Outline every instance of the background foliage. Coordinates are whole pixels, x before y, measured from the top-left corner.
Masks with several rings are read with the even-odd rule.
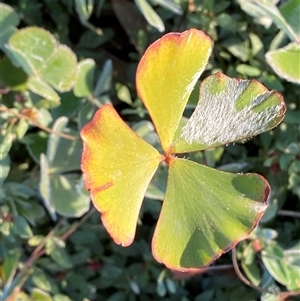
[[[271,22],[274,15],[257,13],[243,5],[243,1],[218,1],[122,0],[102,1],[80,0],[76,1],[62,0],[11,0],[5,2],[15,10],[8,24],[4,22],[4,6],[2,6],[2,24],[0,73],[1,93],[1,147],[0,151],[1,173],[1,226],[1,262],[2,300],[44,300],[48,301],[83,300],[261,300],[297,299],[296,293],[300,288],[300,241],[300,200],[299,86],[278,76],[264,59],[267,52],[287,45],[292,39],[278,22]],[[219,70],[232,77],[256,78],[270,89],[275,89],[284,95],[288,110],[283,123],[275,129],[243,144],[236,144],[190,155],[194,160],[222,170],[237,172],[258,172],[267,178],[272,188],[269,208],[254,234],[238,246],[236,255],[242,271],[253,285],[277,292],[295,292],[290,295],[274,295],[246,286],[234,271],[230,254],[224,255],[205,271],[197,275],[173,273],[155,262],[151,254],[149,244],[161,204],[165,183],[166,172],[162,167],[147,191],[147,199],[143,206],[135,242],[128,248],[119,247],[112,242],[100,222],[99,215],[90,206],[89,196],[82,187],[80,166],[81,143],[78,132],[91,118],[97,108],[106,103],[112,103],[127,123],[140,135],[150,143],[156,145],[158,140],[148,116],[136,94],[134,78],[137,64],[147,46],[166,32],[183,30],[194,26],[206,32],[214,41],[214,50],[207,69],[201,79]],[[52,40],[57,50],[61,44],[70,60],[69,69],[59,69],[62,64],[47,64],[47,55],[41,66],[30,60],[32,42],[21,43],[22,35],[29,27],[34,26],[34,37],[41,33],[41,39]],[[185,115],[189,116],[197,101],[197,90],[191,97]],[[294,4],[297,9],[300,1],[289,1],[277,5]],[[57,82],[49,75],[52,71],[61,79]],[[67,88],[63,88],[61,83],[68,78]],[[275,1],[265,1],[270,9]],[[25,54],[23,61],[16,53]],[[26,69],[23,64],[35,66]]]

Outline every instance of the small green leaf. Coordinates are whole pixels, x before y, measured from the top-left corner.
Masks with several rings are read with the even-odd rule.
[[[158,4],[167,9],[173,12],[173,13],[181,15],[183,12],[181,7],[176,1],[170,0],[154,0],[153,3]]]
[[[20,21],[18,14],[14,11],[12,7],[3,3],[0,3],[0,7],[1,13],[0,18],[1,32],[4,33],[8,28],[13,27],[18,25]]]
[[[252,50],[251,52],[252,56],[259,56],[264,53],[264,46],[262,41],[260,37],[257,35],[251,32],[250,31],[249,36],[251,42]]]
[[[266,15],[256,4],[256,1],[242,0],[237,0],[243,10],[250,15],[254,17],[254,21],[259,24],[263,25],[265,28],[269,28],[272,23],[272,21],[271,17],[267,16]],[[274,1],[272,0],[267,0],[264,2],[268,5],[272,5]]]
[[[50,295],[43,291],[39,289],[35,288],[33,290],[32,288],[31,295],[32,301],[53,301],[53,300],[50,296]]]
[[[296,43],[289,43],[286,47],[274,50],[267,52],[265,56],[269,64],[278,75],[288,81],[300,84],[300,75],[299,64],[295,62],[300,62],[300,45]]]
[[[42,235],[35,235],[30,238],[29,239],[27,242],[29,246],[34,247],[38,246],[43,240],[46,237]]]
[[[163,21],[146,0],[135,0],[135,2],[138,7],[143,15],[150,25],[151,25],[156,28],[159,32],[163,32],[165,29],[165,27]]]
[[[35,162],[39,164],[40,160],[40,156],[42,153],[46,153],[48,136],[45,132],[39,131],[41,132],[27,134],[22,140],[22,143],[24,143],[31,157]]]
[[[269,185],[261,176],[254,174],[233,174],[221,172],[185,159],[173,158],[169,168],[169,174],[166,194],[162,209],[153,238],[152,247],[153,254],[158,261],[163,263],[169,268],[181,271],[193,270],[207,265],[229,250],[240,241],[246,238],[257,224],[266,209],[266,203],[270,190]]]
[[[14,138],[15,140],[15,135],[10,132],[9,132],[4,135],[1,135],[0,138],[1,145],[0,152],[0,160],[4,160],[8,153],[11,148]]]
[[[53,292],[58,291],[57,285],[55,284],[54,280],[43,271],[42,270],[35,267],[33,273],[31,277],[33,284],[42,290],[48,292]]]
[[[74,94],[78,97],[87,97],[92,95],[93,90],[94,79],[95,65],[95,61],[91,59],[86,59],[79,62],[79,63],[77,67],[78,69],[78,73],[76,81],[73,90],[74,88]]]
[[[82,191],[82,182],[80,186],[80,180],[78,176],[66,175],[59,175],[55,174],[50,177],[51,198],[51,202],[54,209],[60,214],[64,216],[73,217],[80,217],[89,210],[90,204],[90,199],[88,194],[86,191]]]
[[[51,166],[54,159],[56,155],[58,147],[59,147],[60,140],[63,139],[58,135],[56,133],[64,132],[63,131],[66,126],[68,122],[68,118],[64,117],[59,117],[55,122],[52,128],[52,132],[53,131],[50,135],[48,139],[48,142],[46,155],[49,165]]]
[[[94,0],[75,0],[75,8],[79,17],[80,21],[82,24],[84,26],[95,32],[96,34],[101,35],[103,34],[103,31],[99,28],[95,27],[92,23],[91,24],[88,20],[90,17],[92,13],[94,5]]]
[[[79,16],[82,21],[87,21],[90,17],[92,13],[93,9],[93,1],[87,0],[75,0],[75,8]]]
[[[236,67],[236,71],[237,71],[241,74],[251,77],[256,77],[260,75],[261,74],[261,70],[259,68],[245,64],[240,64]]]
[[[40,78],[31,76],[28,80],[28,84],[27,85],[30,90],[38,95],[39,95],[48,100],[47,106],[45,106],[49,108],[52,107],[59,105],[59,99],[60,99],[58,95],[51,86],[50,86]]]
[[[79,42],[76,47],[80,48],[84,48],[93,49],[99,46],[113,38],[115,33],[113,29],[109,27],[104,29],[103,30],[103,34],[101,35],[98,34],[94,31],[89,30],[81,34]]]
[[[23,238],[26,239],[32,237],[33,235],[32,231],[29,225],[24,217],[20,216],[16,216],[14,220],[13,228],[15,232]]]
[[[48,161],[46,156],[42,153],[40,156],[40,165],[41,171],[39,189],[45,205],[53,220],[56,220],[56,216],[55,209],[52,203],[52,193],[50,183],[50,177],[49,166]]]
[[[20,256],[21,255],[19,252],[15,251],[11,252],[6,256],[6,257],[0,267],[1,278],[4,283],[5,286],[8,287],[10,286],[14,278],[18,267]]]
[[[131,97],[130,92],[127,86],[120,83],[116,83],[116,90],[118,98],[122,101],[130,105],[132,104],[132,100]]]
[[[298,36],[298,40],[300,40],[300,22],[299,18],[300,14],[300,0],[290,0],[283,3],[283,4],[280,8],[281,13],[285,19],[289,24],[297,35]]]
[[[93,95],[96,97],[100,96],[105,93],[106,93],[110,90],[111,86],[112,76],[113,69],[112,60],[108,59],[105,63],[102,69],[102,71],[99,77],[98,78],[96,85],[94,89]],[[98,108],[99,107],[103,104],[99,103],[101,104],[97,104]]]
[[[60,247],[56,246],[51,252],[50,254],[51,258],[55,260],[58,264],[66,269],[69,269],[73,267],[72,261],[71,260],[65,249]]]
[[[6,156],[0,159],[0,171],[1,169],[0,178],[0,187],[4,187],[2,186],[6,178],[7,177],[10,170],[10,157],[8,156]]]
[[[261,252],[263,262],[266,267],[275,280],[284,285],[287,285],[288,281],[287,271],[286,270],[286,266],[284,262],[284,254],[282,248],[274,242],[270,244]]]
[[[6,44],[9,39],[17,30],[16,26],[19,24],[20,20],[18,15],[13,9],[13,8],[3,3],[0,3],[0,12],[1,10],[0,19],[0,26],[1,30],[0,37],[0,48],[4,50],[4,45]]]
[[[10,182],[12,181],[8,182],[7,182],[5,186],[7,193],[8,193],[12,196],[16,197],[16,198],[20,197],[24,199],[28,199],[32,197],[36,196],[36,192],[31,187],[30,189],[27,185],[15,182]]]
[[[80,161],[82,146],[81,140],[77,137],[78,133],[74,131],[67,128],[64,132],[74,137],[74,140],[67,139],[61,137],[51,164],[50,169],[50,173],[54,174],[55,173],[62,173],[74,171],[78,171],[80,168]],[[68,154],[67,157],[63,155],[64,153]]]
[[[18,200],[16,206],[18,208],[18,212],[28,220],[31,224],[31,225],[35,226],[37,221],[45,216],[45,212],[44,207],[43,207],[38,203],[34,200],[21,200],[23,201]]]
[[[299,269],[300,269],[299,265],[289,265],[286,271],[288,280],[287,285],[287,289],[290,290],[298,290],[300,287],[300,280]]]
[[[26,133],[29,127],[29,125],[28,121],[24,119],[20,119],[17,125],[15,126],[14,131],[16,134],[18,139],[22,139],[23,137]]]
[[[253,263],[247,264],[243,261],[242,262],[242,267],[245,273],[248,278],[254,285],[258,286],[260,283],[261,279],[260,270],[256,262],[255,261],[251,262]]]
[[[248,41],[243,41],[239,38],[235,37],[230,37],[223,42],[222,46],[226,48],[231,54],[238,58],[243,62],[245,62],[249,60],[250,54],[249,44]]]
[[[87,101],[79,112],[78,115],[78,130],[81,130],[85,124],[87,124],[92,118],[95,112],[97,107],[95,105],[88,101],[88,103]]]

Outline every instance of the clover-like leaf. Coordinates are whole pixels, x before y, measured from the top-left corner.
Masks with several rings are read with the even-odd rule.
[[[161,142],[164,151],[168,152],[187,102],[192,91],[199,77],[202,73],[208,61],[211,51],[211,39],[201,31],[195,29],[191,29],[182,33],[171,33],[166,35],[152,44],[145,53],[138,66],[136,77],[136,82],[138,93],[150,114]]]
[[[257,81],[251,81],[232,79],[220,73],[211,76],[201,83],[199,102],[190,119],[186,123],[182,115],[189,97],[208,60],[211,50],[211,40],[203,33],[195,29],[191,29],[182,33],[171,33],[164,36],[149,47],[142,58],[137,70],[136,79],[137,91],[149,112],[161,143],[164,155],[160,154],[125,125],[111,105],[106,105],[99,109],[92,121],[85,125],[81,133],[84,144],[82,159],[82,167],[86,189],[90,190],[94,205],[102,214],[102,222],[116,243],[128,246],[133,240],[140,207],[148,185],[160,162],[164,160],[169,166],[166,192],[162,209],[154,235],[152,245],[153,254],[158,261],[175,270],[186,271],[200,268],[209,264],[240,241],[246,238],[257,224],[265,211],[270,190],[268,183],[261,176],[254,174],[232,174],[212,169],[188,160],[176,158],[176,154],[206,149],[251,137],[274,127],[283,119],[285,107],[282,97],[279,93],[269,91]]]
[[[18,31],[13,35],[11,37],[6,47],[6,51],[8,55],[12,60],[16,66],[20,66],[30,76],[28,86],[33,92],[53,101],[58,101],[59,97],[51,87],[52,87],[61,92],[70,90],[75,82],[77,73],[77,60],[75,55],[67,46],[59,44],[51,33],[41,28],[35,27],[28,27]]]
[[[139,137],[125,124],[116,112],[111,105],[107,104],[97,111],[92,121],[82,129],[81,134],[84,143],[84,147],[82,157],[82,168],[84,175],[85,187],[90,191],[92,200],[95,206],[102,214],[101,218],[104,225],[116,243],[126,246],[132,243],[135,233],[138,216],[143,198],[149,183],[160,162],[164,157],[157,152],[154,148]]]
[[[234,246],[241,240],[246,238],[257,223],[266,208],[270,188],[268,184],[261,176],[254,174],[233,174],[219,171],[185,159],[174,158],[170,161],[168,182],[166,194],[162,209],[154,235],[152,245],[153,253],[156,259],[172,269],[186,271],[192,268],[199,268],[207,265]]]
[[[269,91],[261,84],[255,80],[246,80],[232,79],[221,73],[218,73],[205,79],[202,83],[200,89],[199,103],[191,117],[183,128],[179,137],[172,147],[172,152],[177,153],[196,151],[218,146],[240,140],[246,139],[263,132],[269,130],[275,126],[283,119],[285,111],[285,106],[281,95],[277,92]]]
[[[73,52],[67,47],[63,45],[59,45],[53,35],[52,35],[47,31],[41,28],[33,27],[27,27],[14,34],[9,41],[8,48],[18,55],[23,58],[26,64],[20,60],[20,63],[23,68],[31,74],[42,78],[59,91],[65,91],[71,88],[76,78],[76,69],[77,59]]]

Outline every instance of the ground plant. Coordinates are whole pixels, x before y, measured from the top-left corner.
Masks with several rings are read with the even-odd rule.
[[[11,0],[0,4],[1,41],[0,82],[1,94],[0,209],[0,252],[1,300],[65,301],[120,300],[300,300],[300,149],[299,134],[300,118],[299,105],[300,91],[299,0],[279,1],[183,1],[112,0],[108,1],[76,0]]]

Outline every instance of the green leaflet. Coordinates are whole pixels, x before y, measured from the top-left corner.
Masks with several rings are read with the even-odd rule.
[[[172,153],[181,153],[201,150],[210,148],[240,140],[246,139],[271,129],[281,121],[284,115],[285,110],[285,106],[279,93],[272,91],[268,91],[265,87],[255,80],[247,80],[233,79],[221,73],[217,73],[205,79],[202,83],[200,89],[199,101],[195,110],[172,147]]]
[[[184,159],[174,158],[174,161],[170,164],[168,181],[166,194],[159,220],[154,234],[152,246],[155,258],[170,268],[183,271],[193,268],[202,267],[207,265],[234,246],[241,240],[246,238],[255,226],[266,208],[266,203],[270,188],[267,182],[260,176],[256,174],[234,174],[222,172]]]

